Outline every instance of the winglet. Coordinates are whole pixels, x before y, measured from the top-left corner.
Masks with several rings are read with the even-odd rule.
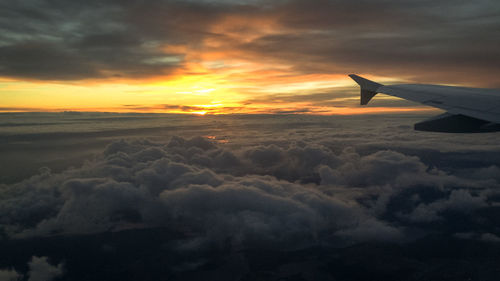
[[[354,81],[360,85],[361,90],[360,99],[360,103],[361,105],[365,105],[378,93],[377,91],[380,87],[384,86],[383,85],[364,78],[354,74],[350,74],[349,77],[351,77]]]

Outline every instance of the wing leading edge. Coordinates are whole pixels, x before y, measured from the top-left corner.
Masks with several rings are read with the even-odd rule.
[[[463,133],[472,133],[500,131],[500,90],[444,86],[438,85],[409,84],[387,85],[383,85],[351,73],[350,77],[359,84],[361,89],[360,100],[360,105],[366,105],[377,93],[381,93],[420,103],[445,110],[445,113],[419,123],[415,124],[415,130],[440,132]]]

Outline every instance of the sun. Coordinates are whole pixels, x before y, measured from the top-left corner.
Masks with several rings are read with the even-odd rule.
[[[193,111],[195,112],[190,112],[193,114],[202,116],[207,114],[207,111]]]

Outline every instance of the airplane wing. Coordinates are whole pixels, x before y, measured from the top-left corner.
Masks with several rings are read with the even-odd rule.
[[[421,103],[427,105],[445,110],[447,112],[425,121],[415,124],[415,130],[440,132],[467,133],[487,132],[500,131],[500,90],[444,86],[438,85],[409,84],[387,85],[383,85],[364,78],[357,75],[351,74],[350,77],[360,85],[361,91],[360,101],[361,105],[366,105],[377,93],[381,93]]]

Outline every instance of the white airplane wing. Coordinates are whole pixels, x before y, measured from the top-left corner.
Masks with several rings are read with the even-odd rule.
[[[500,90],[496,89],[486,89],[457,87],[434,85],[412,84],[384,85],[368,80],[357,75],[351,74],[350,77],[360,85],[361,89],[361,95],[360,99],[361,105],[366,105],[377,93],[381,93],[417,102],[445,110],[447,112],[438,116],[414,125],[416,130],[441,132],[466,133],[487,132],[500,131]]]

